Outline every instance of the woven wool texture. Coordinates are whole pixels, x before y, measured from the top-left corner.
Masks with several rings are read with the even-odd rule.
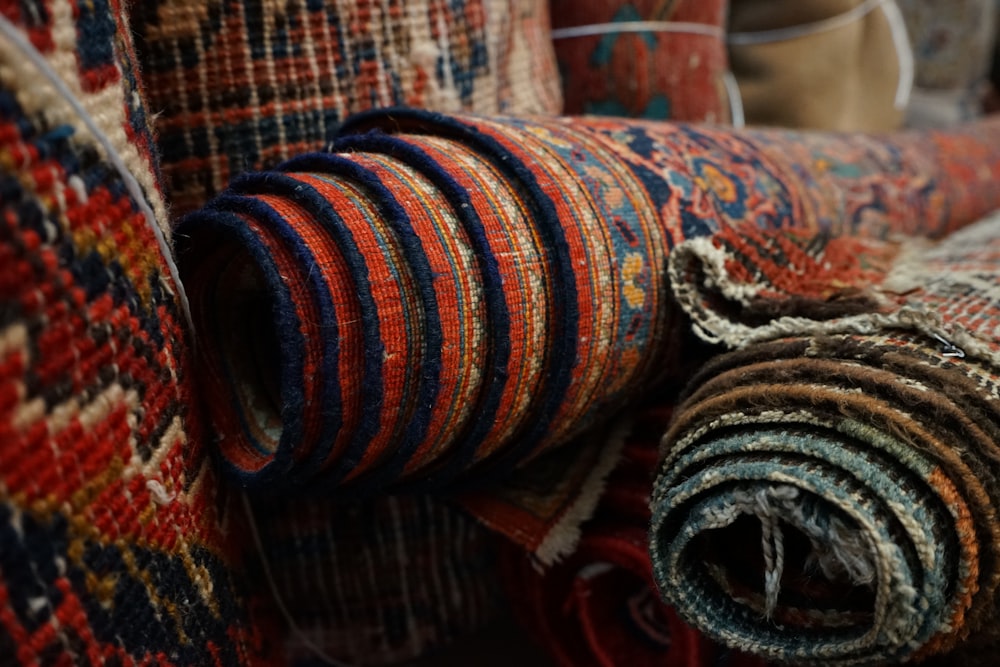
[[[472,111],[480,113],[557,113],[561,108],[559,79],[549,34],[547,4],[542,0],[288,0],[153,0],[132,3],[141,65],[154,113],[166,187],[175,216],[196,209],[240,172],[268,168],[296,154],[324,148],[346,115],[371,108],[401,105],[447,111]]]
[[[702,337],[735,349],[709,363],[692,381],[690,391],[665,439],[666,455],[654,492],[651,549],[658,585],[684,618],[719,641],[771,659],[797,664],[881,665],[955,651],[944,663],[960,665],[960,657],[996,655],[1000,545],[997,411],[1000,339],[997,335],[1000,244],[1000,217],[995,215],[934,245],[817,238],[785,233],[727,233],[681,246],[671,259],[671,283]]]
[[[592,515],[602,496],[605,480],[619,461],[629,420],[622,418],[612,418],[609,422],[587,430],[579,436],[544,453],[510,474],[466,484],[453,498],[468,512],[477,518],[481,524],[500,533],[518,545],[540,565],[549,565],[574,552],[581,538],[581,524]]]
[[[0,351],[0,663],[7,665],[264,665],[267,627],[256,623],[240,578],[226,507],[206,458],[205,421],[194,408],[188,338],[175,283],[154,231],[157,223],[167,230],[140,94],[131,72],[132,53],[124,16],[117,4],[98,1],[85,3],[25,2],[0,4]]]
[[[672,343],[664,273],[672,245],[741,223],[876,236],[894,231],[934,235],[961,226],[1000,204],[994,181],[1000,171],[1000,123],[987,122],[949,133],[905,134],[882,139],[774,131],[738,132],[623,120],[456,117],[401,110],[360,117],[348,126],[334,153],[303,156],[275,171],[241,177],[224,195],[180,224],[179,258],[201,340],[201,379],[213,400],[211,407],[225,464],[241,485],[256,489],[364,493],[401,480],[438,487],[461,475],[494,476],[591,426],[645,386]]]
[[[728,68],[724,35],[727,2],[720,0],[645,0],[626,2],[608,2],[600,0],[553,0],[551,7],[553,28],[576,30],[588,27],[596,33],[558,37],[554,43],[562,78],[566,113],[637,117],[663,120],[727,122],[730,115],[728,98],[723,77]],[[660,25],[640,30],[631,27],[636,21]],[[695,24],[703,33],[693,32],[684,24]],[[674,30],[663,26],[672,22]]]
[[[495,622],[503,607],[495,573],[495,537],[464,514],[429,495],[379,497],[370,501],[321,503],[314,500],[260,503],[255,512],[261,527],[261,541],[277,590],[302,634],[290,632],[286,653],[292,665],[326,665],[320,654],[353,665],[385,665],[405,663]]]

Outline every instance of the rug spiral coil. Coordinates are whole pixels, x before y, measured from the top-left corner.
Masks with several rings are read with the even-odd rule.
[[[981,648],[998,641],[993,622],[1000,571],[998,449],[998,341],[995,330],[999,217],[995,215],[928,248],[912,239],[853,247],[870,274],[840,283],[841,294],[800,300],[781,292],[792,270],[773,261],[777,249],[734,235],[678,249],[672,258],[671,277],[702,334],[734,349],[710,362],[695,379],[664,442],[667,451],[654,492],[651,551],[659,586],[683,617],[718,640],[769,659],[797,664],[875,665],[914,660],[951,650],[962,641]],[[766,302],[774,319],[760,320],[753,315]]]

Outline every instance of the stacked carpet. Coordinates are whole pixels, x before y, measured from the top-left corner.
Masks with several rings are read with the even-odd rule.
[[[360,117],[349,123],[331,153],[302,156],[274,171],[243,176],[225,193],[181,224],[177,236],[179,259],[201,341],[201,368],[225,466],[240,484],[257,491],[365,494],[398,483],[428,487],[498,475],[604,420],[652,380],[675,341],[663,272],[674,244],[742,224],[878,238],[892,232],[940,236],[999,206],[1000,123],[986,122],[948,133],[904,134],[882,138],[769,131],[743,132],[613,119],[453,117],[399,109]]]
[[[135,79],[127,19],[118,3],[98,1],[77,4],[28,1],[0,4],[0,664],[9,665],[251,665],[269,662],[270,630],[255,614],[240,570],[239,529],[207,457],[207,429],[192,391],[190,344],[179,283],[170,262],[169,234],[140,90]]]
[[[701,337],[732,349],[709,363],[693,380],[664,443],[666,455],[654,491],[651,551],[659,589],[684,619],[719,641],[778,662],[825,665],[882,665],[946,654],[942,664],[993,664],[998,646],[998,584],[1000,580],[1000,478],[998,290],[1000,286],[1000,217],[994,215],[933,245],[908,239],[883,241],[805,236],[789,231],[758,233],[746,229],[684,244],[671,256],[671,284]]]
[[[261,551],[280,598],[297,629],[289,634],[286,652],[291,665],[327,665],[331,660],[353,665],[385,665],[406,663],[490,626],[504,610],[495,571],[497,538],[470,518],[432,495],[384,496],[364,502],[319,502],[314,499],[259,503],[254,510],[260,529]]]
[[[166,188],[174,215],[194,210],[241,172],[268,168],[294,155],[324,148],[347,115],[368,109],[399,105],[440,110],[485,113],[558,113],[561,107],[559,81],[549,32],[547,3],[543,0],[322,0],[273,2],[257,0],[153,0],[131,3],[141,68],[150,93]]]
[[[731,117],[725,76],[728,69],[724,37],[727,3],[723,0],[635,0],[610,2],[599,0],[552,0],[551,8],[554,42],[562,80],[566,113],[714,122],[727,122]]]

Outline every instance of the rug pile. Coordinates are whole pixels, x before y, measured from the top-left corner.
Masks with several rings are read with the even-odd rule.
[[[0,17],[0,664],[116,664],[265,665],[275,654],[269,610],[261,615],[256,594],[246,584],[242,526],[210,460],[207,423],[194,391],[190,333],[180,284],[171,265],[170,236],[128,34],[110,3],[97,1],[63,12],[41,2],[4,3]],[[71,39],[78,31],[93,36],[83,47]]]
[[[565,113],[716,123],[730,123],[730,93],[725,76],[728,71],[725,38],[725,27],[728,3],[723,0],[634,0],[611,2],[596,0],[552,0],[551,7],[554,44],[562,79]]]
[[[1000,356],[1000,119],[990,118],[950,129],[877,135],[721,127],[645,119],[727,120],[721,2],[554,2],[557,33],[549,33],[547,3],[536,0],[156,0],[152,2],[25,0],[0,4],[0,664],[146,665],[415,664],[512,616],[558,665],[871,665],[920,660],[985,667],[999,648]],[[561,116],[560,74],[570,109],[612,116]],[[865,16],[892,3],[865,1]]]
[[[329,0],[302,2],[245,0],[152,0],[130,3],[140,66],[149,93],[167,193],[175,217],[196,209],[241,172],[270,168],[293,155],[324,148],[348,115],[373,108],[401,105],[445,111],[472,111],[480,113],[557,113],[562,109],[559,79],[549,32],[547,4],[544,0]]]

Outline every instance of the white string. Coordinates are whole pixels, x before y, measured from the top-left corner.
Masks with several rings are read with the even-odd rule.
[[[912,48],[904,18],[895,0],[889,0],[881,6],[889,25],[898,62],[899,70],[899,80],[894,105],[897,110],[902,110],[907,107],[911,96],[915,78],[915,62]]]
[[[645,32],[694,34],[720,38],[732,45],[743,46],[793,40],[801,37],[831,30],[848,25],[862,18],[883,4],[895,0],[866,0],[861,4],[840,14],[813,22],[769,30],[732,33],[726,34],[722,28],[715,25],[691,22],[655,21],[629,21],[600,23],[554,29],[550,32],[554,40],[619,33],[640,33]]]
[[[740,88],[736,79],[732,72],[728,71],[723,74],[723,82],[729,102],[731,122],[734,128],[743,128],[745,125],[745,115]]]
[[[771,30],[728,34],[727,39],[728,45],[739,46],[757,45],[783,41],[788,41],[844,27],[861,19],[876,9],[881,9],[888,23],[899,68],[899,76],[893,106],[900,111],[907,106],[912,90],[915,73],[914,58],[904,19],[895,0],[866,0],[863,3],[841,14],[819,21]]]
[[[105,151],[112,165],[119,173],[128,192],[139,208],[149,227],[153,232],[165,260],[193,341],[196,339],[188,300],[175,263],[170,245],[158,224],[141,187],[110,140],[101,130],[95,121],[57,73],[53,70],[47,61],[10,21],[6,16],[0,15],[0,31],[40,72],[51,83],[55,89],[70,105]]]
[[[256,522],[255,516],[249,499],[244,491],[241,496],[245,513],[249,526],[254,545],[260,559],[264,574],[273,598],[289,627],[299,640],[319,658],[334,667],[359,667],[348,663],[340,661],[330,656],[307,635],[296,622],[287,607],[275,581],[269,561],[264,550],[262,540]]]
[[[584,25],[551,30],[552,39],[556,40],[588,36],[622,33],[663,32],[692,34],[720,38],[724,38],[724,32],[721,27],[708,24],[689,22],[655,21],[624,21]]]
[[[894,102],[895,108],[901,110],[907,106],[912,90],[915,74],[914,58],[904,19],[895,0],[866,0],[860,4],[843,13],[818,21],[769,30],[731,33],[727,34],[718,26],[688,22],[654,21],[634,21],[599,23],[557,29],[552,31],[553,40],[621,33],[641,33],[645,32],[693,34],[724,39],[730,46],[751,46],[798,39],[847,26],[861,19],[880,7],[888,22],[899,67],[899,77]],[[724,81],[729,98],[734,127],[744,127],[743,110],[738,88],[731,76]]]
[[[912,90],[915,73],[914,58],[904,19],[895,0],[867,0],[863,3],[841,14],[819,21],[771,30],[739,33],[731,33],[726,37],[728,45],[739,46],[757,45],[783,41],[789,41],[844,27],[861,19],[875,10],[881,8],[888,23],[899,68],[899,77],[893,106],[900,111],[907,106]]]

